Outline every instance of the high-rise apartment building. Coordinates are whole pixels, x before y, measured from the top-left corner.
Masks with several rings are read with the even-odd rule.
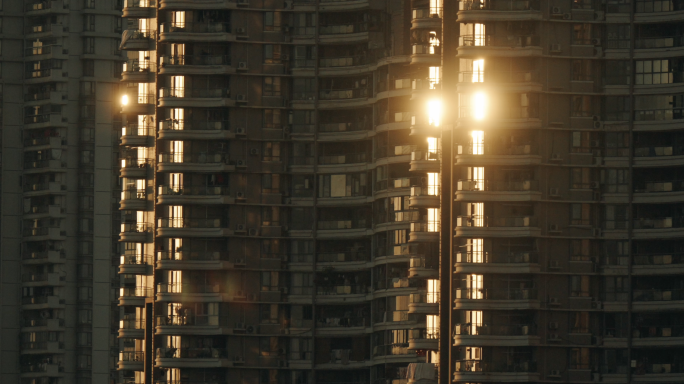
[[[414,108],[423,109],[439,86],[441,9],[437,3],[390,0],[327,1],[129,0],[124,7],[125,26],[121,45],[129,57],[123,73],[121,163],[122,192],[120,241],[122,245],[119,380],[123,383],[244,383],[263,384],[404,383],[408,377],[432,377],[436,360],[438,321],[439,159],[438,116],[415,117]]]
[[[118,264],[118,225],[112,226],[112,213],[118,210],[117,178],[112,176],[117,163],[119,121],[118,100],[113,100],[119,86],[122,60],[118,46],[121,35],[121,5],[112,0],[56,0],[50,1],[6,0],[0,3],[0,67],[2,92],[1,171],[1,237],[0,271],[1,277],[0,358],[2,362],[0,382],[11,384],[89,384],[109,383],[116,376],[118,323],[112,324],[110,314],[118,309],[111,282]]]
[[[441,333],[449,338],[441,352],[440,382],[473,383],[506,382],[556,382],[671,383],[684,381],[684,353],[680,320],[684,311],[683,246],[684,222],[682,102],[682,4],[674,1],[509,1],[489,0],[445,3],[444,15],[454,22],[454,31],[445,31],[445,50],[457,61],[444,67],[445,96],[452,97],[450,141],[443,142],[445,170],[451,167],[451,181],[442,190],[450,207],[442,234],[451,251],[445,252],[442,272],[450,299],[442,301],[442,314],[451,316]]]

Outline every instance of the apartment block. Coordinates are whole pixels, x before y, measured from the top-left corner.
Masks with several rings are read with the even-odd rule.
[[[1,247],[0,264],[2,304],[0,323],[1,382],[26,384],[111,383],[116,373],[118,323],[112,325],[110,313],[117,309],[117,296],[111,284],[118,265],[118,226],[111,223],[112,213],[118,211],[118,180],[114,171],[118,166],[118,136],[120,116],[114,95],[119,92],[122,57],[118,48],[121,37],[121,5],[109,0],[69,1],[65,0],[43,1],[16,0],[0,2],[0,78],[2,98],[1,165]]]
[[[679,2],[643,1],[509,1],[489,0],[446,3],[444,11],[455,23],[443,40],[454,45],[454,66],[445,66],[444,94],[457,108],[450,108],[448,141],[443,144],[453,158],[442,192],[449,195],[450,224],[443,224],[442,236],[450,246],[450,264],[444,254],[442,276],[449,276],[449,299],[442,301],[441,312],[450,314],[448,352],[441,350],[440,382],[470,383],[511,382],[556,382],[671,383],[684,381],[681,316],[684,305],[682,270],[682,174],[682,51],[681,31],[684,23]]]
[[[120,169],[121,201],[118,383],[243,383],[266,384],[403,383],[422,377],[434,379],[437,352],[440,179],[439,117],[421,114],[440,85],[440,54],[441,6],[435,3],[392,0],[319,1],[225,0],[130,0],[125,3],[122,45],[128,57],[122,76]]]

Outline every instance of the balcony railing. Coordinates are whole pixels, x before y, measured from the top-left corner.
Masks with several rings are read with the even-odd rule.
[[[151,232],[152,228],[151,226],[146,223],[122,223],[121,226],[121,232],[130,233],[146,233]]]
[[[521,288],[517,289],[499,288],[457,288],[455,291],[455,295],[456,299],[496,300],[537,300],[537,288]]]
[[[348,122],[346,123],[323,123],[319,124],[319,132],[340,132],[359,131],[368,130],[368,126],[360,123]]]
[[[227,196],[231,193],[227,186],[177,186],[159,185],[159,195],[188,196]]]
[[[410,314],[409,316],[408,310],[399,310],[397,311],[387,311],[376,314],[375,321],[378,322],[393,322],[410,321],[411,319]]]
[[[166,347],[157,349],[157,358],[181,358],[204,359],[209,359],[228,358],[228,351],[223,348],[179,348]]]
[[[231,24],[228,22],[167,22],[161,24],[160,33],[167,33],[180,32],[185,33],[231,33]]]
[[[122,159],[121,160],[121,167],[124,168],[146,168],[151,164],[151,160],[147,159],[128,158],[124,158]]]
[[[150,125],[128,124],[127,126],[122,128],[122,136],[131,137],[146,137],[155,135],[155,127]]]
[[[638,302],[661,301],[684,300],[684,289],[643,289],[639,290],[635,289],[633,292],[633,301]]]
[[[327,230],[350,229],[354,229],[367,228],[367,221],[364,219],[358,219],[354,220],[350,219],[348,220],[319,220],[317,226],[319,230]]]
[[[410,329],[409,332],[409,339],[421,339],[434,340],[438,340],[440,334],[439,329]]]
[[[647,13],[668,12],[679,11],[684,10],[684,1],[678,0],[649,0],[645,1],[641,0],[637,0],[635,13]]]
[[[487,0],[483,1],[479,0],[468,0],[459,2],[459,10],[482,10],[505,11],[521,11],[540,10],[540,4],[539,0]]]
[[[39,236],[46,236],[50,233],[50,229],[59,229],[59,227],[57,226],[46,226],[44,227],[38,227],[24,228],[23,231],[23,235],[28,237]]]
[[[527,362],[523,361],[513,364],[508,364],[504,362],[499,363],[495,363],[479,360],[459,360],[455,362],[455,372],[489,372],[493,373],[500,372],[502,373],[525,372],[531,373],[536,372],[536,363],[531,361]]]
[[[151,297],[153,292],[152,288],[144,287],[121,287],[120,290],[120,297]]]
[[[423,8],[417,8],[412,10],[412,19],[437,18],[438,19],[442,17],[443,11],[443,7],[427,7]]]
[[[367,98],[371,96],[371,89],[367,88],[353,88],[351,89],[333,89],[323,90],[319,91],[320,100],[341,100],[350,99]]]
[[[208,163],[229,163],[229,155],[226,153],[159,153],[159,163],[201,163],[199,164]]]
[[[145,189],[138,189],[132,188],[134,189],[127,189],[122,191],[121,194],[121,200],[146,200],[147,198],[147,194]]]
[[[156,0],[126,0],[125,5],[125,7],[129,8],[146,7],[152,7],[152,8],[156,6]]]
[[[186,283],[158,283],[157,288],[159,293],[202,293],[200,294],[209,293],[218,293],[222,290],[219,284]]]
[[[229,316],[209,315],[187,314],[189,315],[162,315],[156,317],[156,326],[211,326],[228,325]]]
[[[417,280],[406,277],[391,277],[387,278],[381,277],[377,279],[375,286],[377,290],[391,289],[404,288],[419,288],[424,284]]]
[[[682,155],[682,151],[677,147],[670,146],[639,147],[634,148],[634,157],[649,157],[672,156],[677,156]]]
[[[65,259],[66,255],[64,251],[60,251],[54,250],[56,251],[47,251],[27,252],[23,252],[22,255],[22,259],[25,260],[38,260],[45,259],[49,258],[50,252],[57,252],[59,256],[60,259]]]
[[[126,72],[136,73],[139,72],[156,72],[156,63],[152,61],[148,60],[130,59],[125,64],[123,71]]]
[[[479,72],[465,71],[459,72],[459,83],[517,83],[534,82],[539,81],[539,72],[535,70],[523,71],[490,71],[486,70],[483,72]]]
[[[144,352],[140,351],[121,351],[123,352],[119,352],[119,359],[120,361],[129,362],[138,362],[142,363],[144,360]]]
[[[342,316],[338,317],[324,317],[317,319],[319,327],[329,328],[348,327],[364,327],[369,325],[368,319],[364,317],[359,317]]]
[[[504,191],[508,192],[517,191],[538,191],[538,181],[534,180],[518,180],[514,181],[506,180],[483,180],[481,179],[477,180],[467,179],[458,181],[458,190],[467,191]]]
[[[504,37],[495,37],[492,35],[483,35],[468,34],[460,36],[460,46],[473,46],[496,47],[518,48],[533,47],[538,47],[540,44],[540,37],[537,35],[511,35]]]
[[[230,98],[230,90],[227,88],[193,88],[171,87],[160,88],[160,97],[170,98]]]
[[[458,216],[456,226],[459,227],[536,227],[536,218],[527,216],[510,217],[475,215],[469,216]]]
[[[22,326],[27,327],[41,327],[48,326],[49,322],[56,321],[59,326],[62,327],[65,325],[64,319],[44,319],[40,318],[42,319],[22,319]]]
[[[339,295],[360,294],[364,294],[368,293],[367,287],[363,285],[335,285],[331,286],[316,286],[316,295]]]
[[[119,328],[122,329],[134,329],[136,330],[145,329],[145,320],[143,317],[142,319],[138,318],[131,318],[127,319],[124,319],[119,321]]]
[[[534,263],[538,263],[538,254],[536,251],[524,252],[500,253],[495,253],[485,251],[481,252],[460,252],[455,254],[456,258],[456,263]]]
[[[673,220],[673,217],[663,217],[659,218],[641,218],[633,220],[634,229],[650,229],[673,228],[678,228],[682,227],[684,223],[680,220]]]
[[[643,193],[666,192],[676,192],[684,191],[684,180],[672,180],[670,181],[651,181],[635,182],[635,193]]]
[[[436,233],[440,231],[441,225],[440,221],[432,221],[428,222],[414,222],[410,224],[410,232],[429,232]]]
[[[356,153],[350,153],[339,155],[335,155],[319,156],[319,164],[322,165],[351,164],[358,163],[364,163],[368,161],[368,154],[365,152],[358,152]]]
[[[663,48],[680,47],[684,45],[684,36],[659,36],[657,37],[651,37],[635,38],[635,49],[654,49]]]
[[[143,254],[126,254],[121,256],[120,264],[125,265],[146,265],[151,264],[151,257]]]
[[[454,328],[454,335],[465,335],[496,336],[517,336],[536,335],[537,329],[534,324],[488,324],[490,323],[476,324],[468,323],[466,324],[456,324]]]
[[[670,253],[666,254],[637,254],[633,255],[633,265],[649,265],[653,266],[660,265],[684,264],[684,253]]]
[[[440,299],[440,292],[425,292],[421,293],[414,293],[409,295],[409,303],[435,304],[438,304]]]
[[[320,26],[319,33],[322,35],[351,34],[352,33],[368,32],[369,28],[369,24],[366,22],[362,22],[360,23],[355,23],[339,25],[324,25]]]
[[[161,130],[174,130],[178,131],[185,130],[218,130],[229,130],[229,121],[212,121],[190,120],[185,120],[169,119],[161,122],[160,127]]]
[[[202,219],[180,218],[158,218],[158,226],[161,228],[222,228],[223,224],[221,219],[217,218],[211,219]]]
[[[371,57],[364,55],[354,55],[350,56],[328,57],[323,57],[319,58],[319,67],[323,68],[344,67],[358,66],[367,64],[371,62]]]
[[[397,344],[380,345],[373,347],[373,357],[382,356],[405,355],[414,353],[408,350],[408,343],[395,343]]]
[[[341,251],[343,252],[317,252],[316,262],[351,262],[366,261],[370,260],[370,254],[367,252]]]
[[[199,55],[179,55],[161,56],[161,65],[194,65],[201,66],[222,65],[226,66],[231,64],[231,56],[227,55],[220,55],[203,54]]]
[[[185,261],[211,261],[228,260],[228,252],[210,251],[169,251],[167,252],[161,251],[157,253],[157,259],[160,260]]]

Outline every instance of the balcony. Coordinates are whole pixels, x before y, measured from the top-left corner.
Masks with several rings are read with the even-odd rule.
[[[662,181],[635,181],[634,186],[634,201],[637,203],[651,203],[678,202],[682,200],[684,196],[684,180],[666,180]]]
[[[642,213],[640,214],[648,217],[640,217],[633,220],[633,231],[635,238],[643,239],[648,238],[670,238],[682,236],[684,231],[684,218],[676,214],[676,212],[669,212],[674,216],[662,217],[657,217],[663,214],[668,214],[661,209],[660,212]],[[677,207],[672,207],[673,211]]]
[[[412,9],[412,28],[421,29],[427,29],[436,31],[441,30],[442,25],[443,7],[422,7]]]
[[[425,44],[413,44],[412,47],[411,64],[415,64],[437,66],[441,66],[441,46],[437,45]]]
[[[340,285],[325,285],[316,287],[316,301],[320,303],[330,303],[335,302],[342,303],[363,302],[366,300],[366,296],[369,292],[369,288],[365,285],[361,284],[359,285],[344,284]]]
[[[157,269],[162,270],[218,270],[234,268],[234,264],[229,262],[229,253],[217,251],[159,251],[157,254]]]
[[[409,343],[393,343],[395,344],[378,345],[373,347],[372,351],[374,360],[395,361],[403,363],[410,361],[416,361],[411,358],[415,358],[415,352],[409,349]]]
[[[480,380],[484,377],[497,382],[530,382],[539,380],[540,376],[537,370],[536,363],[531,361],[521,361],[514,364],[510,364],[505,362],[496,363],[480,360],[456,360],[454,368],[454,381],[459,381],[468,382]]]
[[[645,311],[650,310],[665,310],[679,308],[684,302],[684,289],[653,288],[651,289],[633,289],[633,306],[635,310],[641,310]]]
[[[235,100],[230,99],[230,90],[227,88],[189,88],[169,87],[160,89],[160,98],[159,103],[160,107],[184,107],[188,108],[229,107],[235,106]]]
[[[123,33],[120,47],[124,50],[137,51],[151,51],[156,49],[156,30],[125,30]]]
[[[22,329],[25,331],[33,331],[35,332],[47,330],[50,331],[63,331],[65,326],[64,319],[41,318],[39,319],[22,319]],[[42,328],[40,329],[24,329],[26,328]]]
[[[320,0],[320,11],[324,11],[328,12],[333,11],[346,11],[367,9],[369,6],[369,0]],[[297,0],[296,3],[301,4],[301,3],[310,2],[309,0],[301,1]]]
[[[44,294],[46,295],[42,295],[22,296],[22,307],[24,310],[45,309],[64,308],[64,301],[60,300],[59,296],[50,295]]]
[[[344,105],[348,106],[351,104],[357,105],[366,104],[368,98],[372,97],[372,89],[368,88],[348,88],[344,89],[324,89],[319,92],[319,100],[327,107],[334,107],[338,105],[340,101],[345,101]]]
[[[22,280],[23,286],[29,287],[48,286],[52,286],[52,287],[65,285],[65,276],[61,276],[60,273],[23,273],[22,276]]]
[[[370,261],[370,254],[366,251],[341,251],[339,252],[320,252],[316,253],[316,260],[318,264],[322,263],[326,264],[330,264],[331,267],[338,268],[344,268],[346,264],[337,264],[340,263],[360,263],[362,264]]]
[[[63,375],[64,371],[64,367],[60,364],[52,364],[44,362],[39,363],[37,362],[22,364],[20,368],[21,376],[22,379],[27,378],[55,377]]]
[[[61,195],[66,194],[66,186],[58,182],[32,183],[28,182],[24,184],[23,193],[24,191],[24,197],[28,197],[50,195]]]
[[[22,342],[20,346],[22,355],[35,354],[50,354],[65,353],[64,349],[65,347],[63,342],[53,341],[41,341],[39,342]]]
[[[322,44],[329,43],[345,43],[362,42],[368,40],[370,22],[357,22],[355,23],[350,23],[334,25],[328,25],[324,24],[319,27],[320,41]],[[374,25],[371,29],[376,29]]]
[[[319,156],[318,161],[319,165],[335,165],[356,164],[365,163],[369,161],[369,155],[365,152],[358,152],[356,153],[347,153],[339,155],[333,155]]]
[[[139,351],[124,351],[119,353],[118,370],[126,370],[143,371],[143,365],[145,357],[145,352]]]
[[[480,57],[484,56],[503,57],[534,57],[542,55],[542,49],[540,45],[540,37],[537,35],[514,35],[502,36],[465,34],[460,36],[459,40],[458,57]],[[482,14],[478,13],[478,20]]]
[[[142,254],[125,254],[120,256],[119,274],[148,274],[152,272],[152,266],[153,264],[150,256]]]
[[[128,305],[142,307],[140,306],[144,306],[146,298],[151,298],[153,295],[153,289],[148,287],[140,286],[135,286],[131,287],[124,287],[120,288],[119,306],[124,306]]]
[[[62,172],[66,172],[66,164],[62,162],[60,158],[52,158],[50,159],[44,159],[31,161],[31,160],[24,162],[24,173],[28,174],[43,173]]]
[[[152,18],[156,17],[156,0],[125,0],[123,11],[123,18]]]
[[[147,178],[151,171],[152,160],[146,159],[128,158],[124,158],[120,159],[121,165],[120,176],[127,178],[136,178],[138,179]]]
[[[50,113],[42,113],[24,116],[25,129],[37,129],[53,127],[66,127],[67,125],[66,118],[63,118],[61,112],[52,112]]]
[[[374,192],[378,192],[388,190],[405,190],[413,186],[421,183],[421,177],[412,177],[406,176],[404,177],[393,178],[381,180],[376,181],[375,186]]]
[[[157,172],[170,172],[179,173],[188,172],[211,173],[231,172],[235,170],[235,165],[230,165],[230,157],[228,153],[215,153],[200,152],[198,153],[159,153],[157,168]]]
[[[536,218],[529,216],[512,216],[508,217],[496,216],[474,215],[470,216],[458,216],[456,221],[455,236],[475,236],[518,237],[540,236],[541,232],[537,225]]]
[[[140,339],[144,338],[145,322],[145,318],[130,318],[130,317],[119,321],[119,329],[118,334],[119,338],[133,338]]]
[[[227,55],[203,54],[198,55],[169,55],[161,57],[161,63],[160,74],[181,75],[223,75],[234,74],[237,70],[231,64],[231,56]]]
[[[542,198],[537,180],[498,180],[466,179],[464,180],[459,180],[457,185],[456,200],[459,201],[536,201]]]
[[[438,278],[439,274],[438,267],[439,267],[438,263],[434,257],[435,261],[428,260],[423,256],[417,257],[411,257],[409,265],[409,278],[427,279],[431,279]]]
[[[539,308],[540,303],[537,297],[537,288],[457,288],[455,291],[455,305],[454,309],[475,309],[479,310],[486,309],[507,310],[535,309]]]
[[[646,147],[642,146],[638,146],[634,148],[634,166],[673,166],[682,164],[684,153],[681,148],[666,144],[662,146],[650,146]]]
[[[233,231],[227,228],[227,225],[219,218],[159,218],[158,221],[157,235],[163,237],[219,237],[232,235]]]
[[[410,329],[408,339],[409,341],[408,350],[438,350],[439,338],[440,333],[438,329],[432,329],[428,330],[424,329]]]
[[[225,368],[233,365],[228,358],[228,350],[221,348],[181,348],[163,347],[157,349],[156,356],[155,366],[166,368]]]
[[[222,140],[235,138],[235,133],[230,131],[230,126],[228,121],[213,121],[191,120],[169,120],[160,121],[159,139],[170,140]]]
[[[40,251],[32,252],[26,251],[22,252],[22,261],[24,265],[33,264],[48,264],[65,263],[66,259],[66,255],[64,251],[54,250],[48,250],[44,251]]]
[[[177,186],[159,185],[157,200],[158,204],[165,205],[204,204],[205,205],[231,204],[236,200],[230,194],[230,189],[226,186]]]
[[[431,292],[423,291],[419,293],[413,293],[409,295],[408,314],[426,314],[439,315],[440,292]]]
[[[215,22],[210,21],[206,22],[167,22],[161,24],[160,33],[160,42],[227,42],[236,40],[236,36],[231,33],[231,24],[228,22]]]
[[[121,223],[120,241],[129,242],[139,242],[146,243],[152,241],[152,226],[145,223]]]
[[[156,133],[155,126],[134,124],[129,124],[122,129],[121,145],[136,147],[149,147],[153,145],[153,141]]]
[[[40,227],[33,227],[23,228],[22,235],[28,240],[32,241],[53,240],[66,240],[66,231],[61,231],[61,228],[58,226],[42,226]]]
[[[440,163],[441,153],[437,150],[420,151],[420,150],[411,152],[410,171],[423,172],[427,172],[436,173],[440,171]]]
[[[126,189],[121,192],[121,196],[120,207],[121,210],[151,210],[151,203],[148,199],[147,192],[145,189],[137,189],[133,188],[131,189]]]
[[[680,36],[656,36],[654,37],[637,37],[635,40],[635,49],[650,49],[659,50],[665,48],[678,48],[684,46],[684,37]]]
[[[536,251],[501,253],[486,252],[459,252],[455,254],[455,258],[454,273],[537,273],[540,269],[538,262],[538,254]]]
[[[24,10],[27,16],[40,16],[52,14],[67,14],[69,11],[68,4],[68,0],[65,4],[64,0],[46,0],[42,1],[32,1],[24,4]]]
[[[122,81],[133,83],[150,83],[155,81],[156,63],[149,60],[129,59],[124,66],[122,76]]]
[[[129,102],[121,106],[121,111],[123,114],[136,115],[153,115],[155,110],[156,100],[157,100],[155,94],[151,93],[147,94],[138,93],[140,94],[132,94],[128,96]]]
[[[515,11],[540,11],[540,2],[537,0],[491,0],[479,1],[468,0],[459,2],[459,11],[504,11],[508,12]]]
[[[419,242],[434,242],[439,239],[440,223],[439,221],[422,221],[418,222],[414,222],[410,224],[409,243]]]
[[[467,345],[490,346],[505,346],[509,347],[520,346],[531,346],[539,344],[540,338],[537,334],[537,327],[533,324],[492,324],[485,323],[481,324],[456,324],[454,327],[453,346]]]
[[[391,384],[437,384],[437,366],[433,363],[410,363],[407,373],[407,381],[403,383],[399,382],[400,379],[391,380]],[[376,384],[390,384],[390,379],[382,382],[376,382]]]

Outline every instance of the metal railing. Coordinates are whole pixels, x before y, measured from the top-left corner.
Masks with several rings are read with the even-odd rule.
[[[367,287],[363,285],[333,285],[329,286],[316,286],[316,295],[339,295],[360,294],[364,294],[368,293]]]
[[[633,292],[633,301],[637,302],[654,301],[665,301],[680,300],[684,300],[684,289],[642,289],[638,290],[636,288]]]
[[[124,254],[126,255],[121,255],[120,259],[120,264],[125,265],[146,265],[151,264],[151,257],[143,254]]]
[[[230,193],[229,187],[225,186],[176,186],[160,185],[158,191],[159,195],[172,195],[179,196],[183,195],[190,196],[228,196]]]
[[[636,38],[634,42],[635,46],[635,49],[655,49],[659,48],[680,47],[684,45],[684,36],[659,36],[657,37],[642,37]]]
[[[455,291],[455,298],[458,299],[494,300],[537,300],[537,288],[519,288],[515,289],[501,288],[457,288]]]
[[[455,372],[500,372],[504,373],[513,372],[527,372],[531,373],[536,372],[536,363],[531,361],[523,361],[513,364],[509,364],[504,362],[496,363],[480,360],[457,360],[455,363]]]
[[[684,191],[684,180],[672,180],[668,181],[635,181],[634,192],[637,193],[670,192],[677,191]]]
[[[161,65],[197,65],[201,66],[210,65],[231,65],[231,56],[226,55],[199,54],[201,55],[177,55],[161,56]]]
[[[121,167],[124,168],[146,168],[152,164],[151,160],[149,159],[126,158],[125,158],[119,160],[121,160]]]
[[[634,157],[649,157],[672,156],[676,156],[684,154],[684,148],[676,147],[669,145],[670,146],[644,147],[638,147],[634,148]]]
[[[188,314],[189,315],[161,315],[156,317],[156,325],[159,326],[219,326],[228,325],[229,316]]]
[[[227,88],[193,88],[171,87],[165,87],[160,89],[160,97],[187,98],[230,98],[230,90]]]
[[[364,252],[343,251],[341,252],[318,252],[316,255],[316,262],[347,262],[370,261],[370,253]]]
[[[130,137],[143,136],[155,136],[155,127],[150,125],[129,124],[122,128],[122,136]]]
[[[540,46],[540,37],[537,35],[511,35],[504,37],[495,37],[492,35],[483,35],[468,34],[460,36],[460,46],[478,46],[501,47],[515,48],[536,47]]]
[[[161,24],[160,33],[174,33],[178,32],[185,33],[231,33],[231,24],[228,22],[167,22]]]
[[[205,359],[222,359],[228,357],[228,351],[223,348],[179,348],[165,347],[157,349],[157,358],[182,358]]]
[[[208,219],[176,218],[158,218],[158,227],[163,228],[222,228],[223,226],[222,220],[218,218]]]
[[[144,287],[120,287],[120,297],[152,297],[153,292],[152,288]]]
[[[212,121],[190,120],[185,120],[170,119],[161,121],[160,130],[229,130],[229,121]]]
[[[229,163],[229,153],[203,153],[159,153],[159,163],[201,163],[199,164],[208,163]]]
[[[157,254],[157,260],[186,261],[211,261],[228,260],[229,256],[228,252],[210,251],[159,251]]]
[[[318,323],[319,327],[327,328],[348,327],[364,327],[370,325],[367,318],[363,317],[353,317],[346,316],[342,317],[323,317],[318,319]]]
[[[424,292],[420,293],[414,293],[409,295],[409,303],[426,304],[438,304],[440,299],[440,292]]]
[[[368,161],[368,154],[365,152],[358,152],[356,153],[348,153],[340,155],[335,155],[319,156],[319,164],[322,165],[347,164],[359,163],[363,163]]]
[[[319,91],[319,96],[320,100],[343,100],[348,99],[367,98],[371,96],[372,90],[369,88],[353,88],[351,89],[326,89]]]
[[[538,263],[538,254],[536,251],[503,253],[494,253],[486,251],[481,252],[459,252],[455,254],[456,259],[455,263],[533,263]]]
[[[356,23],[337,25],[321,25],[319,28],[319,33],[322,35],[326,35],[345,34],[365,32],[369,30],[369,22],[362,22],[360,23]]]
[[[478,180],[467,179],[458,181],[458,190],[467,191],[538,191],[538,180],[518,180],[514,181],[508,180]]]
[[[187,283],[158,283],[157,288],[159,293],[217,293],[221,292],[221,286],[218,284]]]
[[[124,319],[119,321],[119,328],[122,329],[137,329],[135,330],[145,329],[145,319],[135,318],[131,318],[127,319]]]
[[[537,335],[537,327],[533,324],[491,324],[487,323],[479,324],[465,323],[467,324],[456,324],[454,327],[454,336],[458,335],[501,336],[516,336]]]
[[[121,200],[146,200],[147,198],[147,194],[145,189],[138,189],[132,188],[134,189],[126,189],[121,192]]]
[[[156,0],[125,0],[125,7],[131,8],[144,7],[152,7],[152,8],[156,6]]]
[[[144,360],[144,352],[140,351],[123,351],[119,352],[119,359],[120,361],[129,362],[138,362],[142,363]]]
[[[539,73],[537,70],[519,71],[490,71],[486,70],[482,72],[463,71],[458,73],[458,81],[461,83],[513,83],[534,82],[539,80]]]
[[[540,0],[467,0],[459,2],[459,10],[483,10],[506,11],[521,11],[540,10]]]
[[[125,64],[123,71],[126,72],[136,73],[139,72],[156,72],[156,63],[149,60],[129,59]]]
[[[152,226],[151,226],[146,223],[122,223],[121,226],[121,232],[128,233],[147,233],[152,231]]]
[[[424,8],[420,8],[412,9],[412,19],[437,18],[442,18],[443,11],[443,7],[426,7]]]
[[[684,226],[684,223],[682,218],[679,219],[671,217],[661,217],[659,218],[639,218],[634,220],[633,223],[634,229],[649,229],[672,228],[680,228]]]
[[[524,216],[504,217],[498,216],[470,215],[472,216],[458,216],[456,226],[459,227],[536,227],[536,217]]]

